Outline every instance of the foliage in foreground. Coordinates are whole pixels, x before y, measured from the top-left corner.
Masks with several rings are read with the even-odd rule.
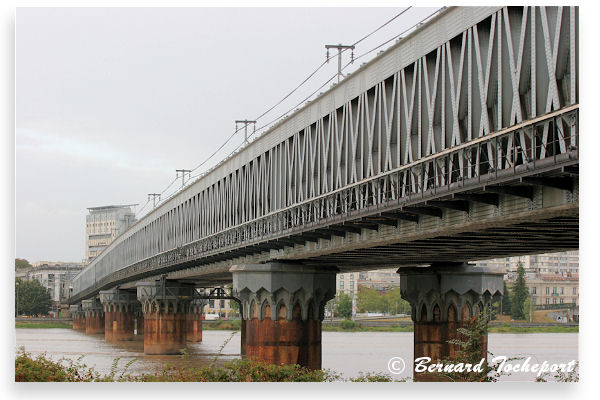
[[[356,382],[391,382],[395,380],[388,375],[376,373],[362,373],[357,377],[346,380],[338,374],[328,370],[312,370],[296,365],[273,365],[249,359],[241,359],[228,362],[222,367],[215,366],[213,361],[210,365],[197,368],[186,366],[176,366],[168,364],[159,372],[136,375],[127,374],[127,370],[136,359],[129,361],[120,371],[118,367],[119,358],[115,359],[109,374],[103,375],[82,363],[83,356],[74,361],[69,359],[61,359],[56,362],[49,359],[44,355],[39,355],[35,358],[21,348],[18,352],[15,361],[15,381],[20,382],[341,382],[345,381]]]
[[[459,334],[457,339],[448,340],[448,343],[460,346],[456,356],[443,361],[444,365],[452,364],[475,365],[479,363],[483,357],[487,357],[490,352],[484,352],[482,341],[487,334],[487,322],[490,316],[490,310],[488,306],[475,317],[467,328],[457,328]],[[497,365],[484,362],[480,371],[446,372],[439,374],[449,381],[456,382],[495,382],[499,376],[497,369]]]

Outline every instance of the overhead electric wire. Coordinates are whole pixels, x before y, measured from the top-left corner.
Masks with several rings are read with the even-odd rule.
[[[136,212],[135,214],[136,218],[145,208],[148,204],[149,204],[150,200],[149,198],[148,200],[141,209]]]
[[[375,33],[396,19],[412,8],[412,6],[408,7],[386,22],[370,33],[352,44],[352,46],[355,46]]]
[[[369,54],[396,39],[400,37],[405,34],[412,29],[430,18],[440,11],[445,8],[442,7],[432,13],[420,21],[399,34],[386,41],[382,43],[370,50],[354,58],[354,62],[355,61]],[[342,70],[352,63],[353,62],[350,62],[343,67]]]
[[[278,102],[258,116],[253,120],[257,121],[266,115],[282,103],[292,95],[326,65],[335,56],[333,55],[329,57],[322,63],[301,82]],[[366,39],[399,17],[413,7],[409,6],[373,31],[360,39],[353,44],[354,46]],[[192,170],[192,172],[203,166],[205,164],[221,150],[242,128],[239,128],[230,135],[223,144],[206,159]],[[342,49],[342,53],[348,49]]]
[[[256,121],[262,118],[286,100],[308,81],[333,58],[338,55],[332,55],[322,63],[301,82],[278,102],[254,119]],[[299,106],[308,100],[337,76],[337,73],[297,104],[281,115],[256,129],[247,136],[250,138],[262,130],[283,118]],[[401,33],[397,35],[353,59],[341,69],[344,70],[355,61],[369,54],[404,34],[430,18],[445,7],[442,7]],[[192,172],[203,166],[228,144],[231,140],[245,126],[242,126],[234,131],[212,154],[190,171]],[[409,6],[377,28],[351,45],[355,46],[368,38],[410,10],[413,6]],[[231,156],[247,143],[241,142],[225,159]],[[176,177],[161,193],[161,196],[170,188],[177,179]],[[190,175],[188,182],[197,177],[203,175],[203,172],[195,175]],[[168,197],[163,200],[158,202],[157,205],[167,200],[180,190],[178,189]],[[137,215],[146,207],[150,200],[145,204],[136,214]],[[340,54],[349,49],[340,49]],[[185,183],[182,188],[186,187]]]

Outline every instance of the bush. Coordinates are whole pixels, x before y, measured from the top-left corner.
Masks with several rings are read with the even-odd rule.
[[[241,320],[236,319],[234,320],[218,320],[213,322],[203,323],[203,329],[210,330],[241,330]]]
[[[81,363],[82,356],[75,361],[65,359],[61,359],[57,362],[52,361],[42,354],[34,358],[21,347],[17,353],[15,361],[15,382],[89,382],[97,379],[98,375],[94,370]]]
[[[135,360],[130,361],[120,373],[117,367],[119,359],[114,360],[110,374],[102,376],[97,372],[81,363],[81,357],[76,361],[61,359],[57,362],[51,360],[42,355],[34,358],[21,347],[15,360],[15,382],[22,382],[158,382],[329,382],[339,380],[340,376],[327,370],[312,370],[296,365],[275,365],[249,359],[235,360],[227,363],[222,367],[216,367],[212,364],[198,368],[166,364],[162,371],[151,374],[147,373],[135,376],[125,374],[126,370]]]
[[[347,319],[346,320],[342,320],[339,324],[339,327],[343,330],[351,330],[359,328],[360,324],[354,321]]]

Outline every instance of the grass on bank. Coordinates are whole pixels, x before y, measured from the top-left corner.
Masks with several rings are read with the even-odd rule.
[[[359,322],[349,320],[345,320],[336,325],[323,323],[322,328],[323,331],[345,332],[413,332],[413,327],[396,325],[377,327],[362,326]],[[499,326],[488,326],[488,333],[579,333],[579,326],[559,326],[531,327],[515,326],[508,323],[505,323]],[[53,328],[72,329],[72,324],[64,322],[52,322],[15,322],[15,327],[23,329],[44,329]],[[228,330],[235,331],[241,329],[241,320],[217,320],[203,323],[203,330]]]
[[[324,324],[322,326],[323,331],[350,332],[413,332],[413,326],[404,326],[396,325],[377,327],[362,326],[359,322],[348,320],[342,320],[338,325]],[[505,323],[500,326],[488,326],[488,333],[579,333],[579,326],[558,326],[536,327],[528,327],[516,326]]]
[[[73,324],[65,322],[53,322],[47,321],[49,322],[15,322],[15,328],[32,329],[41,329],[56,328],[71,329]]]
[[[500,326],[488,326],[488,333],[579,333],[579,326],[557,326],[535,327],[529,327],[515,326],[507,324],[504,324]]]
[[[209,321],[203,321],[202,328],[204,330],[241,330],[241,320],[236,319],[234,320],[219,320],[213,321],[207,322]]]

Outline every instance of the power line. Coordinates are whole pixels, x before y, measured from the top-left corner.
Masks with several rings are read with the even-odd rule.
[[[225,159],[231,156],[247,143],[247,139],[253,136],[258,132],[284,117],[310,98],[335,78],[339,74],[335,74],[317,89],[308,96],[293,107],[270,122],[263,125],[249,134],[245,134],[245,140],[232,151]],[[286,100],[309,80],[319,71],[324,67],[333,56],[329,57],[312,72],[299,84],[274,105],[254,119],[254,123],[266,115]],[[247,123],[245,125],[237,129],[207,158],[197,166],[191,170],[186,170],[182,176],[182,188],[186,186],[183,180],[186,171],[189,177],[188,182],[193,178],[203,175],[203,172],[192,176],[191,173],[204,165],[229,143],[232,138],[243,128],[247,129]],[[446,7],[442,7],[423,19],[419,22],[398,35],[397,35],[355,58],[353,57],[351,61],[338,71],[341,72],[355,61],[367,55],[414,28],[445,8]],[[412,8],[411,5],[374,30],[349,46],[339,49],[338,58],[345,51],[355,46],[383,28]],[[160,194],[161,197],[173,184],[179,177],[178,175]],[[138,213],[144,209],[151,199],[148,199],[148,201]],[[165,201],[178,191],[173,192]]]
[[[354,62],[355,61],[369,54],[383,46],[400,37],[417,26],[423,23],[430,18],[445,8],[443,7],[438,9],[420,21],[399,34],[373,48],[370,50],[354,58]],[[347,63],[342,70],[346,68],[346,67],[352,63]]]
[[[345,69],[356,60],[367,55],[395,39],[405,34],[409,31],[418,26],[446,7],[441,7],[418,22],[405,30],[401,33],[384,42],[372,49],[364,53],[357,57],[352,61],[346,64],[342,69],[342,71]],[[328,80],[316,90],[285,113],[266,124],[265,124],[255,130],[257,132],[274,123],[306,101],[335,78],[337,74]],[[384,24],[382,27],[409,10],[412,7],[409,7]],[[357,43],[365,39],[380,29],[380,27],[355,43]],[[236,151],[242,146],[240,145],[230,155]],[[249,137],[253,136],[255,132],[253,132]]]
[[[148,204],[149,204],[150,200],[149,198],[148,200],[140,210],[135,213],[136,218],[145,208]]]
[[[375,33],[396,19],[412,8],[412,6],[410,6],[405,9],[380,26],[376,29],[367,35],[360,39],[354,43],[353,42],[353,46],[355,46]]]
[[[264,112],[255,118],[255,121],[257,121],[266,115],[286,100],[327,64],[330,59],[334,57],[334,56],[329,57],[322,63],[301,82],[280,100]],[[373,31],[360,39],[353,44],[354,46],[372,35],[399,17],[413,7],[409,6]],[[241,128],[235,130],[218,149],[213,152],[210,156],[194,168],[193,167],[192,172],[203,166],[211,159],[222,149],[223,149]],[[345,49],[340,52],[344,53]],[[250,136],[251,136],[255,133],[253,132]]]

